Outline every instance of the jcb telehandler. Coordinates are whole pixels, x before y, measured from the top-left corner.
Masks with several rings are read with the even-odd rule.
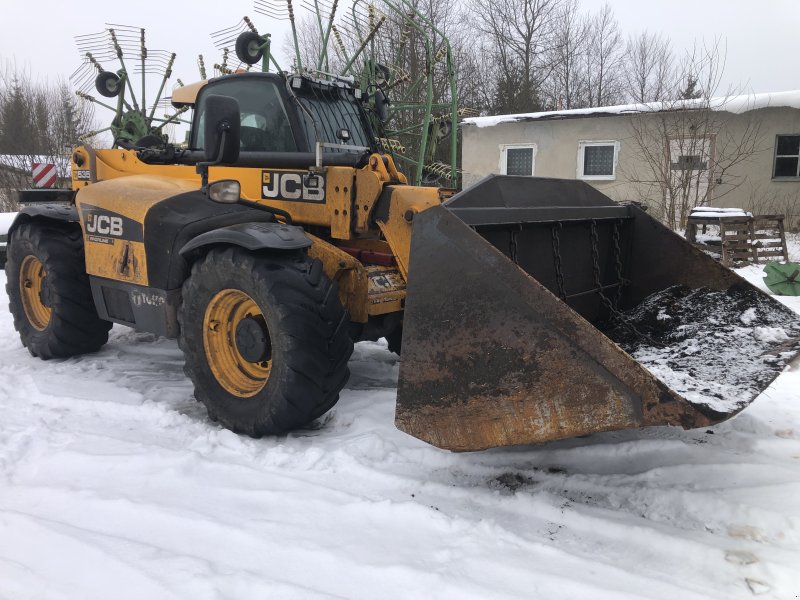
[[[189,149],[135,146],[102,150],[79,146],[72,155],[72,191],[22,191],[23,210],[11,229],[6,282],[14,324],[32,355],[47,359],[97,351],[106,341],[112,321],[179,340],[196,394],[213,418],[232,430],[255,436],[285,432],[310,422],[332,408],[349,376],[347,363],[355,341],[384,338],[401,357],[395,424],[403,431],[444,449],[465,450],[547,441],[602,431],[667,424],[701,428],[731,417],[753,399],[749,396],[729,410],[686,399],[638,363],[596,327],[671,285],[720,290],[753,288],[654,220],[635,204],[619,205],[581,181],[495,176],[451,197],[435,187],[414,187],[378,147],[357,87],[343,80],[321,80],[306,74],[240,73],[176,89],[172,102],[194,108]],[[776,374],[758,383],[760,392]]]

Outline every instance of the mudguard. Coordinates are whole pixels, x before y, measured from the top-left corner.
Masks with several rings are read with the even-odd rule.
[[[242,223],[216,229],[197,236],[182,247],[179,252],[183,256],[197,249],[218,244],[227,244],[239,246],[252,251],[268,249],[275,250],[296,250],[310,247],[313,243],[305,234],[301,227],[274,222]]]
[[[38,218],[62,222],[73,223],[79,223],[78,213],[74,204],[67,204],[63,202],[48,202],[31,205],[23,206],[9,228],[8,233],[9,236],[22,223]]]

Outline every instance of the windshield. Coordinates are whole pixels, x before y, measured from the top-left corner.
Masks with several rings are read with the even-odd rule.
[[[305,133],[310,149],[314,150],[317,141],[337,144],[342,142],[337,135],[341,129],[347,129],[351,135],[347,145],[363,146],[373,148],[372,135],[363,113],[353,95],[343,88],[321,88],[315,85],[309,89],[305,89],[297,94],[298,99],[304,110],[299,110],[305,129]],[[326,152],[332,149],[326,148]]]
[[[238,100],[241,114],[240,147],[243,152],[297,152],[297,146],[283,102],[275,82],[257,78],[234,78],[217,83],[202,96],[197,107],[198,115],[193,148],[203,148],[205,98],[210,94],[230,96]]]

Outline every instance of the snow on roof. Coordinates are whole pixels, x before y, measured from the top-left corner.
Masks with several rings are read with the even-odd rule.
[[[57,172],[59,178],[66,179],[71,178],[70,167],[70,163],[63,157],[54,157],[42,155],[28,155],[0,154],[0,165],[14,170],[30,174],[32,170],[32,163],[48,163],[55,164]]]
[[[463,124],[476,126],[480,128],[493,126],[503,123],[545,119],[559,119],[655,112],[702,109],[707,107],[712,110],[739,114],[753,110],[770,107],[787,107],[800,109],[800,90],[791,91],[718,97],[709,99],[693,99],[662,102],[639,103],[611,106],[515,114],[468,118],[463,120]]]

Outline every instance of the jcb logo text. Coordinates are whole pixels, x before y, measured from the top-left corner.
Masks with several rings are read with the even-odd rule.
[[[106,215],[89,214],[86,221],[86,228],[87,232],[103,235],[107,235],[119,237],[123,235],[123,226],[121,217],[113,217]]]
[[[325,202],[325,180],[324,176],[304,172],[300,173],[291,172],[265,171],[262,174],[262,198],[269,199],[308,202]]]

